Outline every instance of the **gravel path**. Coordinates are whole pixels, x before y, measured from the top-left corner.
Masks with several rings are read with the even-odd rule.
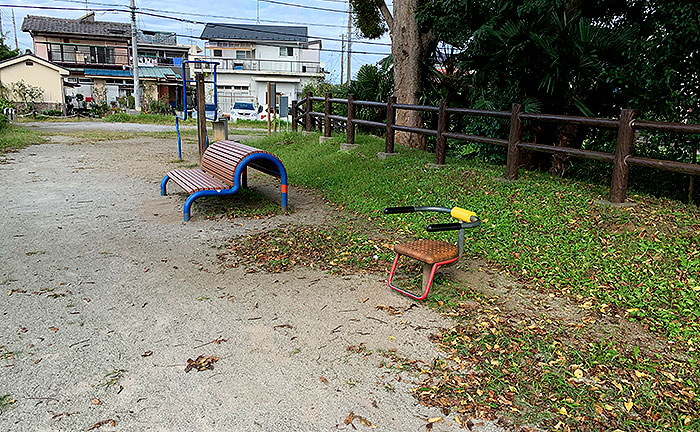
[[[439,355],[428,336],[449,323],[425,307],[413,307],[401,316],[390,316],[375,307],[381,303],[404,308],[412,303],[387,289],[382,275],[340,277],[305,268],[281,274],[249,273],[243,267],[222,271],[217,265],[217,248],[234,236],[291,224],[320,224],[332,221],[334,214],[309,192],[290,189],[291,214],[259,220],[207,220],[194,209],[192,221],[182,223],[183,194],[159,197],[159,180],[172,165],[172,140],[141,139],[84,144],[54,143],[31,147],[9,155],[0,166],[2,185],[0,268],[0,396],[8,395],[17,402],[0,414],[0,431],[79,431],[103,421],[97,431],[300,431],[370,429],[357,418],[351,426],[344,422],[350,411],[369,420],[379,431],[424,431],[427,418],[444,416],[437,409],[420,406],[409,392],[417,378],[381,367],[382,351],[396,349],[399,355],[428,362]],[[201,355],[218,357],[213,370],[184,372],[186,360]],[[279,198],[269,180],[252,176],[250,185]],[[434,431],[461,430],[450,415],[436,425]],[[492,424],[475,420],[475,430],[498,430]],[[347,350],[362,343],[363,349]]]
[[[118,123],[95,121],[86,121],[84,122],[29,122],[21,123],[22,126],[34,129],[40,129],[44,131],[59,133],[63,132],[68,133],[82,131],[97,131],[102,130],[126,132],[175,132],[175,125],[169,125],[148,124],[130,123]],[[262,133],[267,129],[246,127],[235,127],[235,123],[230,123],[228,128],[243,131],[256,131]],[[181,125],[180,130],[195,130],[198,128],[193,125]]]

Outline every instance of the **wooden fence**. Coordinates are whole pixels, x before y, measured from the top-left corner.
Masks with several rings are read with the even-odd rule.
[[[521,150],[525,150],[570,156],[601,161],[614,164],[609,198],[612,203],[623,203],[626,199],[630,166],[639,166],[692,175],[700,175],[700,165],[675,161],[654,159],[634,156],[632,151],[636,131],[642,130],[691,134],[700,134],[700,124],[667,123],[637,120],[637,111],[632,109],[622,109],[619,119],[608,119],[562,115],[525,113],[521,104],[513,104],[511,112],[448,107],[446,99],[437,106],[398,104],[395,97],[390,96],[386,102],[364,101],[355,100],[351,94],[345,99],[333,98],[329,92],[323,97],[315,97],[309,92],[304,100],[292,102],[292,129],[297,132],[299,123],[310,132],[315,122],[325,136],[330,138],[334,125],[344,125],[348,144],[355,144],[355,125],[385,129],[385,153],[394,153],[395,131],[403,131],[436,137],[435,163],[441,165],[445,163],[447,139],[453,139],[507,147],[506,178],[510,180],[518,180]],[[617,143],[615,153],[611,153],[526,142],[522,141],[525,121],[564,123],[613,129],[617,129]],[[509,140],[468,134],[449,130],[449,117],[456,115],[510,119]],[[413,110],[438,114],[437,129],[419,128],[395,124],[396,110]],[[355,118],[355,107],[367,107],[382,108],[386,110],[386,123]],[[333,103],[347,105],[347,116],[331,115]],[[313,112],[312,107],[313,102],[324,102],[324,112]]]

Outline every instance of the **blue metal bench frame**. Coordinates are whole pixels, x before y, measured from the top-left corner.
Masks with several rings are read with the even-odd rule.
[[[184,221],[190,220],[190,209],[194,201],[202,197],[230,195],[235,194],[240,188],[242,184],[242,177],[249,164],[251,167],[272,175],[278,174],[281,181],[281,205],[282,209],[287,209],[287,175],[286,170],[281,161],[275,156],[269,153],[260,152],[258,153],[252,153],[241,160],[236,166],[234,173],[234,183],[232,187],[228,189],[214,190],[203,190],[192,193],[185,202],[183,210]],[[269,170],[262,170],[255,166],[255,161],[260,159],[272,162],[277,169],[277,173],[270,173]],[[161,182],[161,196],[166,196],[166,185],[170,177],[166,174]]]

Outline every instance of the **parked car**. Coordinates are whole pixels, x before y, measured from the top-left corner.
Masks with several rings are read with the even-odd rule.
[[[237,121],[238,119],[247,120],[258,120],[258,115],[262,107],[256,110],[254,104],[250,102],[235,102],[230,112],[230,119],[233,121]]]
[[[209,120],[213,120],[216,114],[219,114],[215,117],[220,118],[221,116],[221,111],[214,104],[206,103],[205,106],[205,114],[207,119]],[[191,116],[194,119],[198,118],[197,117],[197,110],[193,109]]]

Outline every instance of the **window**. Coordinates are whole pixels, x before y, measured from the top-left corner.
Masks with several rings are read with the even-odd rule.
[[[293,56],[293,48],[291,47],[280,47],[280,56]]]
[[[213,56],[216,57],[222,57],[222,50],[220,49],[214,49],[213,52]]]
[[[219,85],[216,87],[220,90],[230,90],[231,88],[231,86],[223,85]]]
[[[234,90],[238,90],[247,91],[249,88],[249,86],[245,85],[234,85],[233,88]]]
[[[235,58],[240,60],[241,59],[248,59],[252,58],[252,51],[248,50],[236,50],[236,56]]]
[[[34,64],[34,62],[32,61],[26,61],[25,64],[27,66],[33,66]]]

